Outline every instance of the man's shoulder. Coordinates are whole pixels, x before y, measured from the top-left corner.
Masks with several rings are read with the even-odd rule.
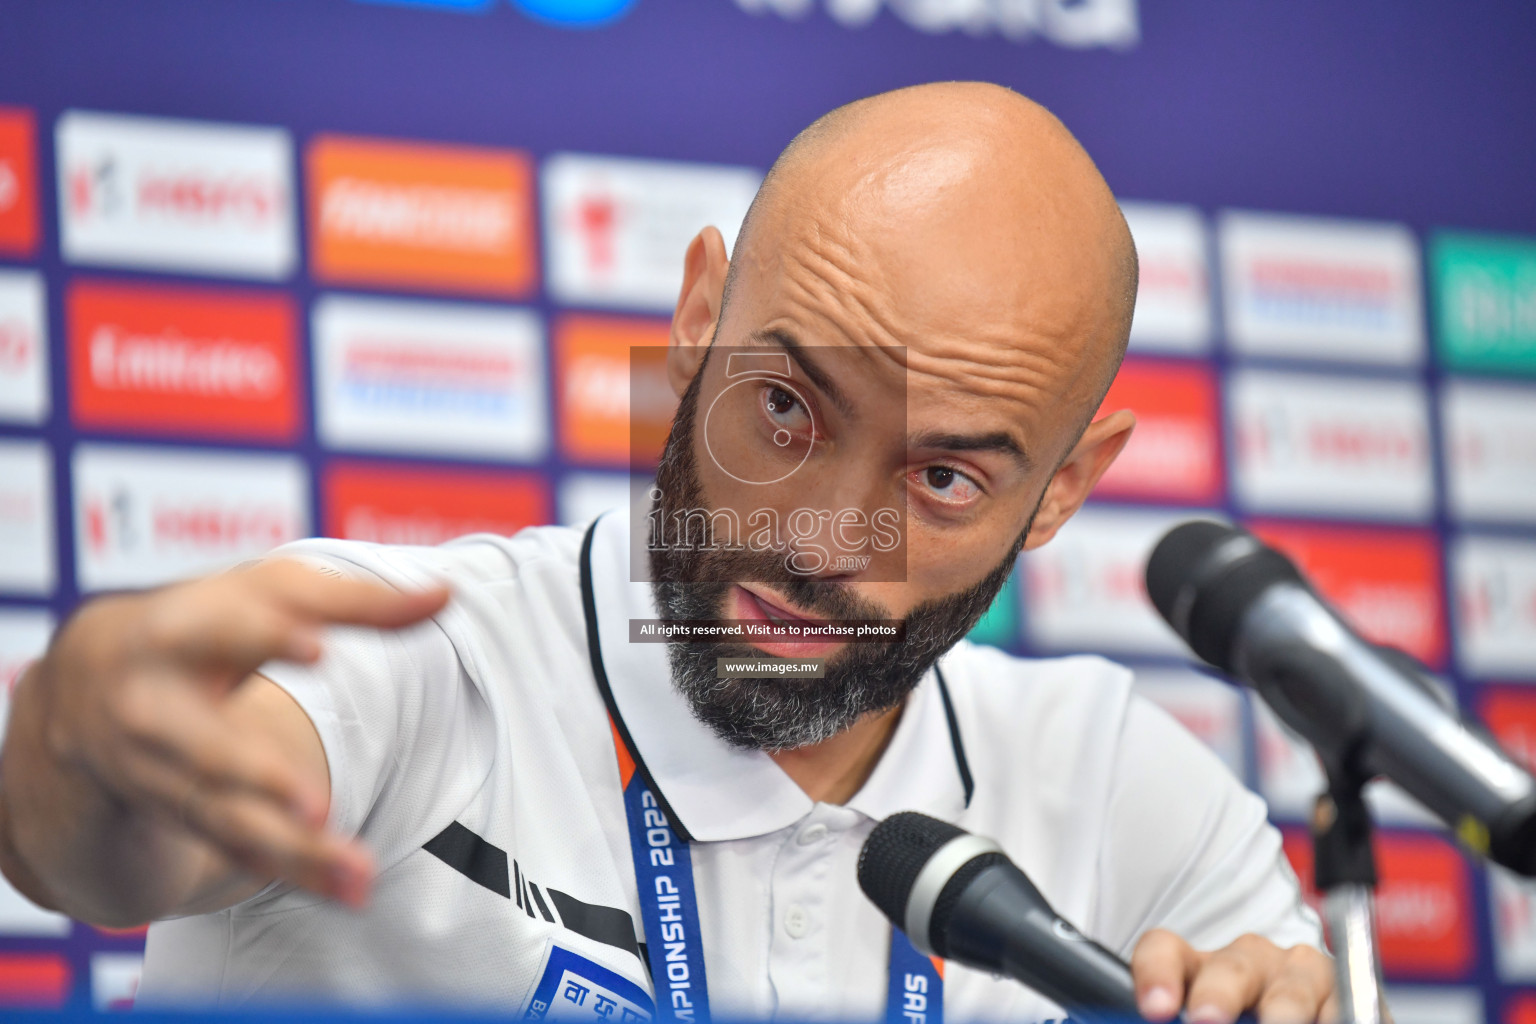
[[[939,663],[957,702],[966,701],[981,714],[1052,710],[1100,715],[1108,709],[1123,708],[1132,698],[1133,671],[1125,666],[1098,655],[1082,654],[1037,658],[1017,656],[991,646],[965,640],[956,645]]]
[[[446,582],[449,586],[514,584],[521,580],[544,576],[551,570],[569,579],[571,587],[578,585],[576,572],[585,526],[533,526],[511,535],[473,533],[433,546],[400,545],[328,538],[312,538],[287,544],[273,551],[269,557],[291,557],[307,563],[324,572],[339,573],[357,578],[369,577],[398,587]]]

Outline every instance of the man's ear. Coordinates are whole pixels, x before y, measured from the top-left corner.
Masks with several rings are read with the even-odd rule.
[[[1122,409],[1093,421],[1049,482],[1024,546],[1025,550],[1034,550],[1049,541],[1066,521],[1081,507],[1098,481],[1127,443],[1135,426],[1135,418],[1131,411]]]
[[[720,314],[724,288],[729,262],[723,238],[718,228],[706,226],[693,240],[686,251],[683,284],[672,321],[667,366],[669,383],[680,398],[698,371],[714,335]]]

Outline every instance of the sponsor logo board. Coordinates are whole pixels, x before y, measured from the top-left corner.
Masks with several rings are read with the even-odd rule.
[[[0,253],[29,257],[36,250],[39,239],[39,221],[34,114],[28,109],[0,106]]]
[[[541,174],[549,292],[560,303],[668,312],[675,307],[681,286],[684,254],[693,237],[707,225],[719,228],[729,250],[762,177],[757,170],[742,167],[653,161],[559,153],[545,161]]]
[[[324,136],[311,143],[307,151],[312,273],[321,281],[477,292],[522,297],[537,285],[531,159],[520,151]]]
[[[136,953],[94,953],[91,958],[90,966],[92,1007],[99,1012],[111,1012],[126,1011],[133,1008],[143,969],[143,955]]]
[[[1408,985],[1387,986],[1385,996],[1393,1024],[1486,1024],[1483,993],[1475,988]]]
[[[56,584],[53,460],[51,452],[44,442],[25,440],[0,440],[0,592],[39,595],[51,594]]]
[[[1227,334],[1233,350],[1247,354],[1393,365],[1416,365],[1422,361],[1424,345],[1418,250],[1413,234],[1403,225],[1230,211],[1221,216],[1219,227]]]
[[[297,456],[202,450],[83,444],[76,447],[72,461],[76,571],[81,591],[142,587],[222,569],[262,555],[278,545],[309,535],[309,475]]]
[[[542,457],[548,447],[543,330],[538,315],[526,310],[464,304],[325,296],[314,305],[313,328],[318,431],[322,442],[333,448],[529,461]]]
[[[560,481],[558,493],[559,520],[562,525],[572,526],[586,524],[599,515],[610,510],[627,508],[631,498],[631,479],[627,474],[575,472],[565,475]]]
[[[1449,506],[1454,516],[1468,521],[1500,521],[1536,525],[1536,388],[1494,385],[1452,379],[1441,391],[1441,415]]]
[[[388,544],[435,545],[466,534],[485,532],[508,536],[524,528],[549,522],[550,497],[542,476],[483,470],[473,471],[354,462],[333,462],[327,467],[322,482],[324,530],[327,536]]]
[[[1536,373],[1536,239],[1442,233],[1433,239],[1430,250],[1436,300],[1436,340],[1440,360],[1453,369],[1490,372]]]
[[[1260,700],[1254,700],[1254,739],[1257,755],[1258,789],[1268,805],[1271,818],[1283,821],[1308,821],[1312,816],[1317,798],[1327,787],[1323,771],[1311,745],[1287,726]],[[1364,789],[1365,800],[1374,820],[1383,824],[1428,827],[1441,827],[1438,819],[1424,806],[1395,784],[1385,780],[1373,780]]]
[[[886,8],[895,19],[924,34],[944,34],[958,30],[972,36],[1000,35],[1007,40],[1023,43],[1038,38],[1072,49],[1103,47],[1128,50],[1140,40],[1137,0],[1011,0],[1005,3],[959,2],[952,0],[824,0],[825,12],[834,22],[848,28],[863,28]],[[815,0],[734,0],[739,9],[754,14],[774,12],[793,20],[802,20]]]
[[[1327,514],[1425,522],[1433,515],[1435,498],[1428,411],[1423,385],[1410,381],[1335,377],[1240,369],[1228,378],[1228,401],[1235,447],[1232,486],[1239,503],[1251,511]]]
[[[1430,666],[1439,668],[1445,664],[1448,642],[1442,598],[1443,590],[1439,540],[1431,530],[1338,527],[1260,520],[1247,525],[1260,538],[1288,555],[1317,589],[1360,633],[1372,641],[1399,647]]]
[[[667,321],[587,315],[564,315],[556,322],[555,335],[560,444],[562,453],[572,461],[619,466],[630,465],[632,453],[639,464],[649,464],[660,456],[677,404],[662,358],[671,334]]]
[[[1138,423],[1129,442],[1095,489],[1098,496],[1201,505],[1219,504],[1224,495],[1219,406],[1215,371],[1204,365],[1130,359],[1123,364],[1100,409],[1102,413],[1124,408],[1134,411]]]
[[[0,608],[0,737],[5,736],[10,694],[24,669],[45,651],[53,629],[53,618],[48,612],[36,609]],[[0,935],[63,938],[70,934],[72,922],[62,914],[40,908],[24,897],[0,876]]]
[[[302,415],[297,378],[297,323],[292,301],[282,293],[118,284],[78,281],[69,286],[67,306],[71,401],[74,418],[81,426],[119,428],[136,431],[292,441],[300,432]]]
[[[1237,687],[1201,673],[1184,669],[1149,669],[1136,669],[1134,690],[1168,713],[1219,757],[1239,780],[1246,777],[1246,746],[1244,740],[1243,709],[1244,695]]]
[[[62,252],[70,262],[276,280],[289,276],[297,263],[291,141],[284,129],[77,111],[66,112],[58,121],[56,135]]]
[[[1469,874],[1464,856],[1449,842],[1433,835],[1381,831],[1375,838],[1380,880],[1375,899],[1382,965],[1389,978],[1454,980],[1463,977],[1473,965],[1475,955]],[[1315,908],[1321,904],[1313,885],[1311,837],[1302,830],[1284,830],[1284,849],[1301,880],[1307,900]]]
[[[1121,207],[1135,242],[1139,264],[1139,283],[1130,338],[1131,351],[1203,354],[1211,349],[1212,321],[1207,233],[1203,216],[1195,207],[1166,204],[1127,202]]]
[[[1470,677],[1536,680],[1536,541],[1469,534],[1452,541],[1450,562],[1457,630],[1459,667]]]
[[[48,363],[48,337],[46,325],[46,292],[42,275],[33,271],[0,270],[0,420],[26,424],[40,424],[48,418],[50,409]]]
[[[13,1008],[59,1008],[64,1006],[70,995],[72,982],[72,973],[68,960],[60,953],[4,952],[0,954],[0,1007]]]
[[[1145,563],[1155,545],[1169,529],[1191,516],[1189,511],[1173,512],[1088,506],[1067,522],[1051,543],[1023,555],[1024,580],[1023,603],[1024,635],[1032,647],[1044,650],[1091,650],[1168,655],[1187,655],[1187,647],[1154,610],[1144,588]],[[1210,518],[1223,518],[1212,511]]]

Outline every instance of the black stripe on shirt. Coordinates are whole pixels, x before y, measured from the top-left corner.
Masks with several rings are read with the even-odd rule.
[[[440,833],[424,845],[423,849],[473,881],[505,898],[512,898],[508,870],[508,859],[505,851],[487,841],[458,822],[452,822]]]

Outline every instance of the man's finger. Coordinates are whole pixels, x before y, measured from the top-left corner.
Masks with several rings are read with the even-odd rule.
[[[1310,1024],[1318,1019],[1333,986],[1333,962],[1311,947],[1298,946],[1284,952],[1278,969],[1271,978],[1258,1002],[1259,1024]]]
[[[437,586],[421,590],[399,590],[383,585],[331,576],[290,560],[278,560],[250,570],[252,579],[292,614],[320,622],[364,625],[382,628],[399,628],[424,619],[442,608],[450,596],[447,587]]]
[[[181,812],[188,827],[256,879],[285,879],[319,894],[357,907],[366,901],[373,874],[372,862],[362,847],[297,822],[277,806],[262,797],[242,791],[220,790],[197,790],[196,798],[187,802]]]
[[[329,796],[314,789],[278,751],[234,729],[215,709],[194,694],[168,687],[164,697],[164,712],[159,721],[140,734],[140,741],[187,776],[199,779],[203,788],[250,793],[264,797],[302,822],[316,828],[323,824]]]
[[[1223,949],[1210,953],[1190,984],[1187,1000],[1189,1024],[1231,1024],[1241,1012],[1255,1004],[1277,969],[1281,952],[1266,940],[1253,936],[1244,936]]]
[[[1201,961],[1201,955],[1179,936],[1166,930],[1158,929],[1147,932],[1137,944],[1132,956],[1131,965],[1140,1013],[1150,1021],[1159,1022],[1171,1019],[1184,1004],[1184,993],[1188,979],[1193,976]]]

